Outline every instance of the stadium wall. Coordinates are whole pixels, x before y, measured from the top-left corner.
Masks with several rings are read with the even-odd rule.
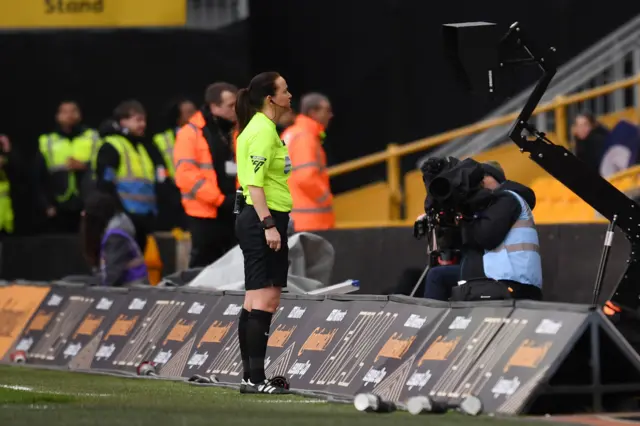
[[[425,266],[426,252],[426,241],[414,240],[411,228],[368,228],[351,230],[335,230],[317,233],[332,244],[335,250],[335,259],[332,282],[341,282],[348,279],[359,279],[361,287],[359,294],[392,294],[404,272],[410,269],[420,270]],[[544,293],[546,301],[571,303],[590,303],[606,229],[606,225],[597,224],[579,225],[544,225],[538,227],[543,265]],[[54,281],[70,275],[91,273],[81,253],[78,237],[74,236],[54,236],[46,235],[37,237],[7,238],[2,242],[0,273],[0,279],[16,280]],[[616,232],[602,291],[602,302],[609,297],[626,265],[630,246],[622,234]],[[163,266],[162,276],[166,276],[176,271],[178,245],[173,237],[160,235],[156,237]]]

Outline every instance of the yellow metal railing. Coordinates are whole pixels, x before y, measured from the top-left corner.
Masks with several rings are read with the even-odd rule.
[[[386,163],[387,174],[388,194],[391,209],[389,217],[391,221],[404,222],[401,218],[401,206],[403,201],[400,160],[404,156],[433,148],[455,139],[468,136],[496,127],[512,123],[518,116],[519,112],[476,123],[407,144],[399,145],[392,143],[388,145],[386,150],[372,154],[331,167],[328,171],[329,176],[337,176],[382,163]],[[591,99],[623,89],[638,85],[640,90],[640,75],[613,83],[597,88],[568,96],[558,96],[551,102],[538,106],[534,112],[536,114],[553,111],[555,116],[555,132],[557,139],[555,143],[568,146],[568,127],[566,109],[569,105]],[[640,102],[636,107],[640,118]]]

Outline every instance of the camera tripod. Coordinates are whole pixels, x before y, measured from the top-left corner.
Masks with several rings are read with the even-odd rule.
[[[422,282],[424,282],[426,276],[431,267],[431,257],[434,250],[437,250],[437,243],[435,237],[435,232],[432,230],[428,232],[430,238],[432,238],[433,247],[436,247],[432,249],[432,244],[428,242],[427,249],[427,257],[428,261],[426,266],[412,290],[409,296],[411,297],[415,297],[415,294],[420,286]]]

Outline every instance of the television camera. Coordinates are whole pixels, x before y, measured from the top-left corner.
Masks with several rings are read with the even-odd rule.
[[[429,185],[440,173],[460,162],[453,157],[442,158],[430,158],[422,164],[421,169],[423,176],[423,181],[427,190],[427,197],[425,200],[425,215],[420,217],[414,224],[414,238],[421,239],[427,234],[433,232],[437,226],[446,227],[455,227],[460,219],[459,214],[453,209],[442,206],[438,206],[434,201],[434,197],[429,190]]]
[[[414,225],[414,237],[419,239],[438,228],[448,228],[457,227],[461,221],[472,220],[474,213],[486,207],[492,196],[490,191],[484,189],[482,183],[484,176],[484,172],[480,164],[471,159],[461,161],[453,157],[441,158],[432,157],[426,160],[421,166],[425,188],[427,192],[424,205],[425,215],[416,221]]]

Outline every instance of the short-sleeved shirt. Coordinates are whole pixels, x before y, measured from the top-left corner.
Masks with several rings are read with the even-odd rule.
[[[291,163],[287,147],[281,140],[276,129],[275,123],[259,111],[253,117],[237,139],[237,148],[236,157],[239,183],[242,187],[247,204],[253,205],[247,186],[263,187],[268,208],[275,211],[284,212],[290,212],[292,207],[292,199],[287,181],[291,171]]]

